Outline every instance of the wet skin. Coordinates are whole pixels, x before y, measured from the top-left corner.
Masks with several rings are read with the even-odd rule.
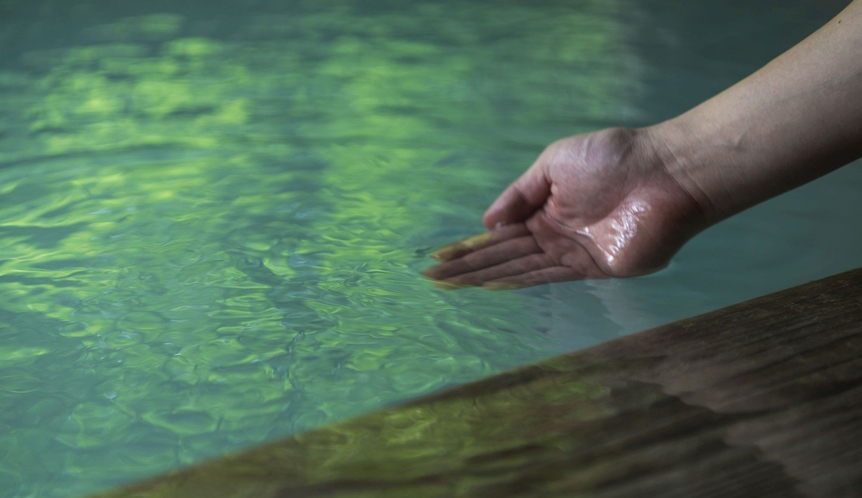
[[[489,288],[508,288],[579,279],[637,276],[662,268],[685,241],[697,232],[698,205],[667,173],[648,136],[639,130],[610,129],[595,133],[563,139],[549,146],[526,173],[506,190],[486,212],[484,220],[489,232],[454,243],[435,252],[432,256],[443,263],[426,271],[425,276],[451,285],[483,285]]]
[[[688,239],[707,227],[752,206],[822,176],[862,156],[862,10],[862,0],[856,0],[823,28],[749,77],[684,114],[666,122],[636,130],[616,128],[560,140],[547,148],[525,174],[508,187],[486,212],[483,221],[489,232],[444,247],[431,255],[442,263],[423,272],[445,288],[482,285],[494,289],[514,288],[569,280],[637,276],[661,269]]]

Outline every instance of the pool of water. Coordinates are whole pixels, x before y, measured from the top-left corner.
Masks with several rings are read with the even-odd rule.
[[[727,86],[795,43],[841,9],[844,1],[684,2],[667,0],[398,1],[153,0],[146,2],[0,0],[0,498],[80,496],[647,328],[862,265],[862,232],[857,228],[862,174],[857,164],[721,224],[696,238],[659,274],[637,279],[559,284],[514,292],[440,291],[420,276],[431,249],[480,230],[484,207],[555,138],[613,125],[640,126],[671,117]]]

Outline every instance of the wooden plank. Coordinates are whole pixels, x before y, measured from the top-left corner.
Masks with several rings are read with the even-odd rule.
[[[862,273],[860,269],[523,368],[387,410],[300,435],[99,496],[103,498],[136,497],[383,497],[518,496],[663,497],[732,496],[736,497],[861,496],[862,485]]]

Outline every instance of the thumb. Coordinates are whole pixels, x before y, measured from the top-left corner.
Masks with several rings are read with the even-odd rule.
[[[551,192],[551,186],[543,161],[538,161],[506,189],[486,211],[483,218],[483,222],[488,229],[493,229],[499,224],[510,224],[524,221],[544,205]]]

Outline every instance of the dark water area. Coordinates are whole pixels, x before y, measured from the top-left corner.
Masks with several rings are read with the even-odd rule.
[[[78,496],[331,422],[861,265],[858,217],[862,174],[857,164],[735,217],[695,238],[663,272],[640,279],[568,283],[513,292],[441,291],[420,276],[432,249],[482,230],[481,214],[494,197],[554,139],[609,126],[642,126],[672,117],[742,78],[825,23],[846,2],[520,1],[491,2],[55,1],[0,0],[0,497]]]

